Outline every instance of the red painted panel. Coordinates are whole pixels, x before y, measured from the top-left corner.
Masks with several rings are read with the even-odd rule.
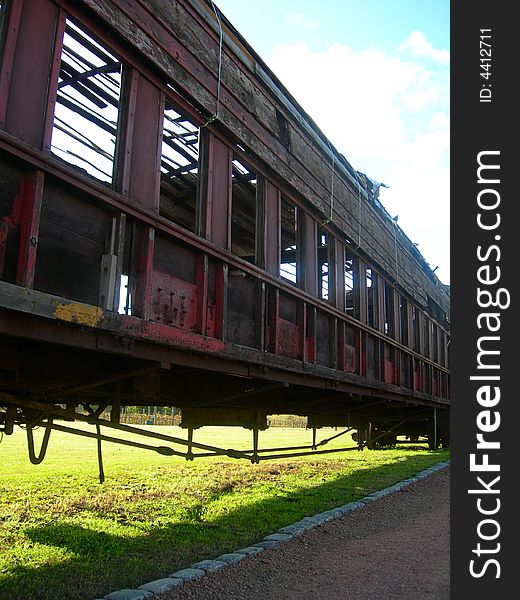
[[[59,9],[50,0],[32,0],[23,5],[12,69],[6,111],[5,127],[8,132],[27,143],[38,148],[42,148],[44,123],[45,123],[50,74],[52,69],[55,38]]]
[[[23,204],[22,209],[20,235],[20,243],[18,259],[17,278],[17,284],[30,288],[33,287],[36,261],[37,243],[39,231],[41,210],[43,194],[44,175],[42,171],[36,171],[28,174],[24,182],[22,200]]]
[[[279,193],[277,188],[268,181],[265,181],[265,206],[264,210],[265,218],[265,268],[267,272],[275,276],[279,275],[280,247],[280,220]]]
[[[395,381],[395,364],[389,360],[385,359],[384,362],[384,381],[387,383],[394,383]]]
[[[208,194],[205,236],[221,248],[230,249],[230,237],[229,233],[230,221],[231,169],[231,160],[229,147],[215,137],[211,135],[208,170]]]
[[[294,358],[301,358],[301,327],[293,323],[282,318],[278,318],[278,332],[279,336],[278,343],[278,353],[284,356]]]
[[[161,118],[162,114],[162,93],[143,76],[139,76],[134,118],[133,129],[131,163],[129,175],[129,192],[130,198],[143,206],[157,212],[159,207],[160,159],[160,152],[159,147],[162,130]]]
[[[435,372],[434,374],[433,372],[432,379],[432,395],[437,396],[441,395],[440,394],[440,389],[438,377]]]
[[[359,361],[358,350],[354,347],[347,344],[344,346],[345,350],[345,369],[347,372],[356,373],[358,372],[359,365]]]
[[[152,298],[150,314],[150,319],[163,324],[185,330],[192,331],[197,330],[197,286],[171,276],[171,275],[154,270],[152,274]]]

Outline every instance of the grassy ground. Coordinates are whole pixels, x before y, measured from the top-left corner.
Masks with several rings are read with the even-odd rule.
[[[116,445],[104,444],[105,484],[98,483],[96,441],[52,432],[46,459],[41,465],[32,466],[27,457],[25,434],[19,428],[13,436],[4,436],[0,448],[0,598],[12,600],[47,599],[92,599],[124,587],[135,587],[147,581],[163,577],[198,560],[211,558],[258,541],[266,534],[306,516],[338,506],[392,484],[448,457],[447,451],[430,452],[424,447],[402,447],[397,449],[341,453],[315,457],[269,461],[255,465],[224,458],[202,459],[192,462]],[[242,429],[209,427],[195,432],[195,440],[225,447],[251,447],[250,432]],[[260,434],[260,445],[272,447],[310,443],[310,431],[273,428]],[[180,428],[163,427],[154,429],[182,437],[187,435]],[[353,441],[340,438],[330,444],[339,447]],[[319,440],[334,434],[333,429],[319,432]]]

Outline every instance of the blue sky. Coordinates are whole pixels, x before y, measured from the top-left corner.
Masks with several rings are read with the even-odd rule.
[[[323,0],[319,2],[307,0],[217,0],[215,3],[270,67],[340,151],[355,168],[391,187],[381,190],[380,199],[392,216],[398,215],[398,224],[413,241],[444,283],[449,283],[449,4],[446,0],[369,0],[359,1]]]

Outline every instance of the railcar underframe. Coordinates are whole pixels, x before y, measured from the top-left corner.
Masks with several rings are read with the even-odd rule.
[[[33,462],[44,456],[31,443],[33,426],[67,430],[62,420],[81,420],[96,424],[98,440],[105,439],[98,426],[121,430],[120,409],[133,404],[180,407],[189,435],[185,457],[223,453],[252,460],[279,455],[257,448],[258,431],[267,427],[267,414],[307,415],[310,429],[332,426],[357,429],[358,447],[396,439],[395,435],[428,436],[432,447],[449,442],[449,295],[407,237],[388,216],[368,182],[333,147],[255,53],[211,3],[196,1],[1,0],[2,77],[0,81],[0,430],[10,434],[15,424],[27,425]],[[193,442],[192,430],[206,424],[243,426],[253,430],[253,447],[248,453],[204,447]],[[108,136],[105,148],[92,136],[95,132]],[[154,447],[163,453],[179,453],[170,447]],[[110,419],[99,419],[109,409]]]

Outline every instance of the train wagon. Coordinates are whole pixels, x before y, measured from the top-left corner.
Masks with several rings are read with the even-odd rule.
[[[306,415],[309,428],[335,427],[354,432],[355,448],[427,438],[432,449],[449,442],[449,288],[441,283],[415,246],[379,202],[376,184],[352,167],[211,0],[0,0],[0,431],[9,435],[18,424],[26,428],[32,462],[42,461],[51,430],[68,431],[187,457],[226,454],[254,462],[277,455],[327,451],[313,439],[308,448],[264,450],[258,447],[258,431],[267,428],[269,414]],[[188,438],[177,438],[120,423],[123,406],[179,407]],[[204,425],[235,425],[252,430],[252,450],[241,451],[197,444],[192,432]],[[32,430],[37,426],[46,428],[42,447],[35,450]],[[78,429],[71,421],[93,424],[96,428]],[[141,434],[139,441],[129,441],[127,432]]]

